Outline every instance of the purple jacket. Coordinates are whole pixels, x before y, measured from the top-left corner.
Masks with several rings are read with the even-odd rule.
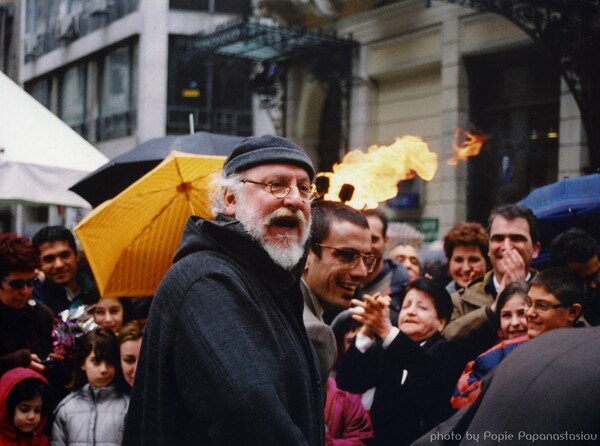
[[[337,388],[337,384],[333,378],[329,378],[327,384],[327,394],[325,410],[326,436],[326,446],[363,446],[367,444],[369,440],[373,438],[373,431],[370,416],[362,404],[360,395],[351,393]]]

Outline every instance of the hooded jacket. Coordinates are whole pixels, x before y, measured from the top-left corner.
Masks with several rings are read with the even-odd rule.
[[[40,374],[30,369],[19,367],[12,369],[4,374],[0,380],[0,446],[44,446],[48,445],[48,438],[41,433],[47,421],[48,413],[42,413],[41,421],[31,434],[26,434],[17,430],[14,425],[13,420],[8,417],[6,406],[8,396],[17,384],[26,379],[32,378],[40,380],[47,385],[47,380]]]
[[[70,394],[60,402],[55,411],[55,419],[52,432],[52,446],[93,446],[97,445],[106,446],[121,446],[125,418],[130,397],[117,391],[114,384],[106,387],[94,388],[87,383],[84,387]]]
[[[299,285],[303,262],[289,272],[273,262],[264,249],[245,232],[237,220],[220,214],[214,222],[193,217],[188,222],[172,267],[163,279],[154,298],[142,344],[125,431],[124,445],[218,444],[223,445],[322,445],[324,437],[323,404],[316,358],[302,322],[303,301]]]

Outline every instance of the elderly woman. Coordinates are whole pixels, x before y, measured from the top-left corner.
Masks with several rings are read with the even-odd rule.
[[[488,237],[485,229],[478,223],[472,222],[458,224],[451,229],[444,238],[444,250],[448,263],[449,274],[453,280],[445,287],[450,294],[464,288],[473,280],[481,276],[486,272],[487,266]]]
[[[460,349],[454,344],[445,340],[440,334],[451,315],[452,307],[450,296],[443,287],[429,279],[419,278],[409,284],[399,316],[397,328],[392,326],[389,317],[389,297],[380,295],[366,296],[364,301],[353,300],[352,317],[363,324],[353,343],[342,359],[337,376],[337,381],[340,388],[357,393],[361,393],[372,387],[376,388],[371,414],[375,433],[375,445],[407,445],[452,414],[450,399],[456,381],[466,362]]]

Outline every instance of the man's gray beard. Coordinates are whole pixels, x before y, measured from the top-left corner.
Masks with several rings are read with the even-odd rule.
[[[297,265],[304,255],[304,247],[308,239],[311,220],[305,223],[300,222],[300,225],[304,224],[300,241],[288,245],[290,246],[275,245],[268,243],[264,238],[266,229],[274,215],[282,213],[288,214],[298,212],[303,221],[305,216],[299,211],[294,211],[284,208],[280,208],[262,220],[257,216],[254,210],[238,204],[238,212],[236,212],[236,217],[250,236],[260,244],[274,262],[287,270],[291,270]]]

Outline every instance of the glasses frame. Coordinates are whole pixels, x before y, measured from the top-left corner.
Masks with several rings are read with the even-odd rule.
[[[2,278],[2,282],[6,283],[12,290],[20,290],[26,287],[27,286],[31,288],[35,287],[40,281],[41,280],[37,277],[35,277],[29,280],[16,279],[10,281],[5,278]],[[16,282],[20,285],[15,286],[15,282]]]
[[[239,181],[244,184],[248,183],[265,187],[271,195],[278,199],[283,199],[288,196],[292,188],[297,189],[302,200],[309,203],[320,197],[321,195],[318,191],[316,185],[310,182],[310,188],[309,197],[303,197],[302,193],[298,186],[286,185],[288,186],[283,186],[283,193],[276,194],[273,190],[274,186],[272,182],[264,183],[246,179],[244,178]]]
[[[362,259],[368,274],[374,270],[377,262],[377,256],[374,254],[365,254],[354,249],[350,248],[338,248],[318,243],[314,243],[313,246],[318,246],[324,248],[330,249],[337,253],[338,252],[343,252],[343,251],[355,253],[357,256],[355,260],[349,261],[344,260],[343,256],[339,255],[336,258],[340,259],[343,263],[347,264],[350,268],[354,268],[358,264],[358,260]],[[370,267],[367,262],[370,261],[366,259],[372,259],[372,264]]]
[[[542,303],[542,307],[539,306],[540,302],[538,301],[534,302],[526,295],[524,302],[526,310],[532,308],[536,311],[539,311],[545,313],[552,309],[565,308],[569,308],[567,307],[571,306],[563,303],[555,304],[550,304]]]

